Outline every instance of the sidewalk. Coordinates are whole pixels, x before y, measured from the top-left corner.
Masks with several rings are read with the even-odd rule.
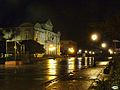
[[[114,90],[112,89],[116,90],[120,90],[120,56],[117,56],[113,58],[113,63],[111,64],[111,68],[110,77],[108,74],[109,79],[105,80],[104,78],[104,82],[100,85],[99,90]]]

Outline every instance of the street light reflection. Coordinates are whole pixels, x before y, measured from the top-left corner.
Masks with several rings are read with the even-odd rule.
[[[71,57],[67,60],[72,61],[70,60],[75,60],[75,57]]]
[[[113,59],[113,57],[108,57],[109,60]]]
[[[86,68],[88,65],[87,60],[88,62],[88,57],[85,57],[85,64]]]
[[[73,57],[69,59],[68,60],[68,73],[73,72],[75,68],[75,58]]]
[[[82,57],[78,58],[78,68],[81,69],[82,67],[82,58],[80,58]]]
[[[97,79],[97,76],[90,76],[89,79],[95,79],[93,80]]]
[[[103,61],[98,64],[100,65],[106,65],[110,62],[106,61]]]
[[[92,65],[92,61],[93,57],[89,57],[89,65],[93,66]]]
[[[48,79],[51,80],[55,78],[56,73],[57,61],[53,59],[49,59],[48,62],[48,75],[49,75]]]

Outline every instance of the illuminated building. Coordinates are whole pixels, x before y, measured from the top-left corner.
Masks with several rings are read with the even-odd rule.
[[[17,41],[17,42],[25,40],[33,40],[43,45],[45,50],[45,54],[48,55],[60,55],[60,32],[57,33],[53,32],[53,26],[50,20],[46,21],[48,22],[42,23],[42,24],[37,22],[37,23],[33,25],[34,24],[28,23],[24,23],[22,24],[18,27],[4,28],[4,33],[3,31],[4,35],[5,33],[4,38],[6,38],[10,40],[8,41],[12,41]],[[9,32],[5,32],[8,31],[5,29],[9,29]],[[8,38],[12,38],[10,39]]]

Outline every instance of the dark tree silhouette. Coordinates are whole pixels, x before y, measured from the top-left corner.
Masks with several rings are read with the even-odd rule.
[[[22,44],[26,45],[25,46],[25,51],[29,52],[29,54],[43,53],[45,52],[45,48],[44,50],[43,45],[40,44],[33,40],[25,40],[21,42],[23,43]]]

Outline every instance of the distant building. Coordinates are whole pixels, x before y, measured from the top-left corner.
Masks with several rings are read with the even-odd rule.
[[[9,29],[9,33],[7,30],[4,30],[4,34],[6,35],[3,37],[9,39],[9,43],[11,41],[15,41],[19,42],[25,40],[33,40],[43,45],[45,50],[46,50],[45,54],[48,55],[60,55],[60,32],[57,33],[53,32],[53,26],[50,20],[49,19],[46,23],[42,23],[42,24],[37,22],[35,25],[34,25],[30,23],[24,23],[19,26],[20,27],[7,28]]]
[[[60,46],[61,54],[65,55],[63,54],[66,54],[75,55],[77,52],[77,43],[71,40],[61,40],[61,48]]]

